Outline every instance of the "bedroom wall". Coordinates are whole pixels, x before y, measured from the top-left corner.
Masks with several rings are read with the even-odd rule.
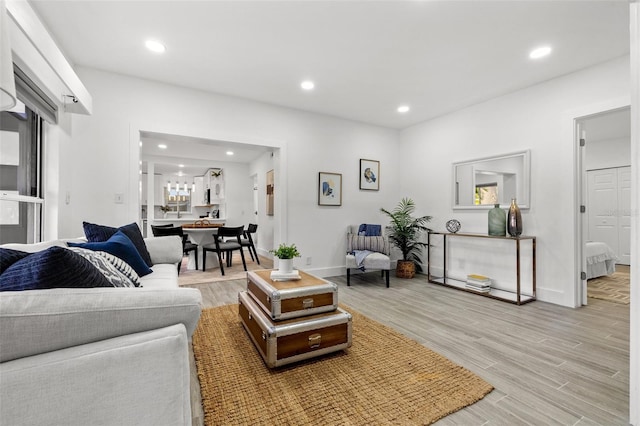
[[[630,150],[631,146],[629,138],[618,138],[616,139],[604,140],[591,143],[588,144],[585,155],[585,166],[587,170],[629,166],[631,163]]]
[[[82,233],[81,222],[85,220],[112,225],[118,225],[138,220],[137,190],[139,151],[134,129],[238,142],[248,142],[283,147],[277,154],[288,156],[282,162],[285,168],[276,178],[276,196],[287,196],[286,202],[273,220],[285,217],[283,229],[275,229],[274,245],[282,238],[297,244],[304,256],[295,263],[323,276],[342,273],[344,262],[346,224],[383,221],[378,208],[395,204],[399,188],[397,171],[398,153],[398,131],[269,105],[251,101],[163,84],[87,68],[78,67],[77,72],[93,97],[93,116],[74,116],[70,139],[60,145],[60,194],[71,193],[71,204],[59,203],[59,233],[61,237],[73,237]],[[318,175],[319,171],[341,173],[343,178],[343,201],[341,207],[322,207],[317,204]],[[360,191],[358,184],[359,158],[379,159],[381,163],[381,191]],[[114,193],[124,193],[125,204],[114,204]],[[312,257],[311,265],[306,264],[306,257]]]
[[[487,211],[452,210],[451,163],[527,149],[531,149],[531,208],[522,212],[525,234],[537,236],[537,294],[539,299],[567,306],[574,306],[576,236],[575,227],[574,199],[575,195],[574,145],[572,135],[566,133],[566,127],[571,125],[572,112],[583,107],[627,97],[629,93],[629,57],[622,58],[500,97],[412,127],[402,131],[400,147],[402,166],[400,170],[401,192],[410,196],[430,214],[434,216],[432,228],[443,231],[445,222],[453,217],[461,221],[463,232],[487,233]],[[516,261],[503,251],[487,256],[490,252],[486,250],[481,257],[502,259],[503,265],[514,265]],[[470,274],[468,262],[453,263],[452,268],[461,275]],[[493,266],[486,271],[487,275],[500,276],[500,267]],[[477,252],[466,252],[469,257],[478,256]]]

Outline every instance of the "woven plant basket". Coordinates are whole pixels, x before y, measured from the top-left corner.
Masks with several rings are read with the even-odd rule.
[[[409,279],[413,278],[415,276],[416,268],[415,263],[412,261],[398,260],[396,268],[396,277],[400,278]]]

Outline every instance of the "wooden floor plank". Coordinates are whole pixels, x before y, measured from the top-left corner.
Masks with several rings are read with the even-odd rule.
[[[353,276],[348,288],[345,276],[328,278],[339,286],[339,301],[353,309],[391,327],[481,376],[496,388],[493,392],[477,403],[439,421],[437,425],[524,425],[557,424],[588,426],[628,424],[629,348],[629,306],[590,298],[589,305],[578,309],[572,309],[537,301],[522,307],[429,283],[422,274],[411,280],[391,278],[391,287],[387,289],[378,272]],[[201,290],[205,307],[237,303],[237,293],[246,288],[246,279],[191,286]],[[197,376],[192,361],[192,399],[193,425],[203,425]]]

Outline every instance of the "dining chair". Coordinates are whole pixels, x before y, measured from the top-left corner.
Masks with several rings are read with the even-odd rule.
[[[243,232],[243,236],[241,239],[241,246],[248,248],[250,255],[252,260],[260,264],[260,261],[255,247],[254,242],[252,235],[257,232],[258,225],[249,223],[247,229]]]
[[[231,267],[232,252],[239,249],[241,256],[245,272],[247,268],[242,244],[241,241],[244,229],[244,225],[237,227],[219,227],[214,235],[214,243],[202,246],[203,252],[203,271],[206,271],[206,251],[213,251],[217,253],[218,260],[222,276],[225,275],[222,258],[224,253],[226,260],[227,267]],[[228,241],[224,239],[228,237]]]
[[[188,235],[184,234],[183,230],[181,226],[153,225],[151,225],[152,230],[154,237],[173,235],[177,235],[180,236],[182,242],[183,252],[184,255],[188,255],[188,252],[195,251],[195,265],[196,271],[198,268],[198,245],[188,240]],[[178,274],[180,271],[181,262],[178,266]]]
[[[173,223],[168,223],[170,224],[156,225],[151,225],[153,231],[154,228],[170,228],[174,227]]]

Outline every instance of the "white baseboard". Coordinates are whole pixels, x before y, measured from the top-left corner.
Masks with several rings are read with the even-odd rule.
[[[536,299],[539,301],[551,303],[559,305],[573,308],[574,306],[566,300],[565,292],[546,288],[537,286],[536,291]]]

